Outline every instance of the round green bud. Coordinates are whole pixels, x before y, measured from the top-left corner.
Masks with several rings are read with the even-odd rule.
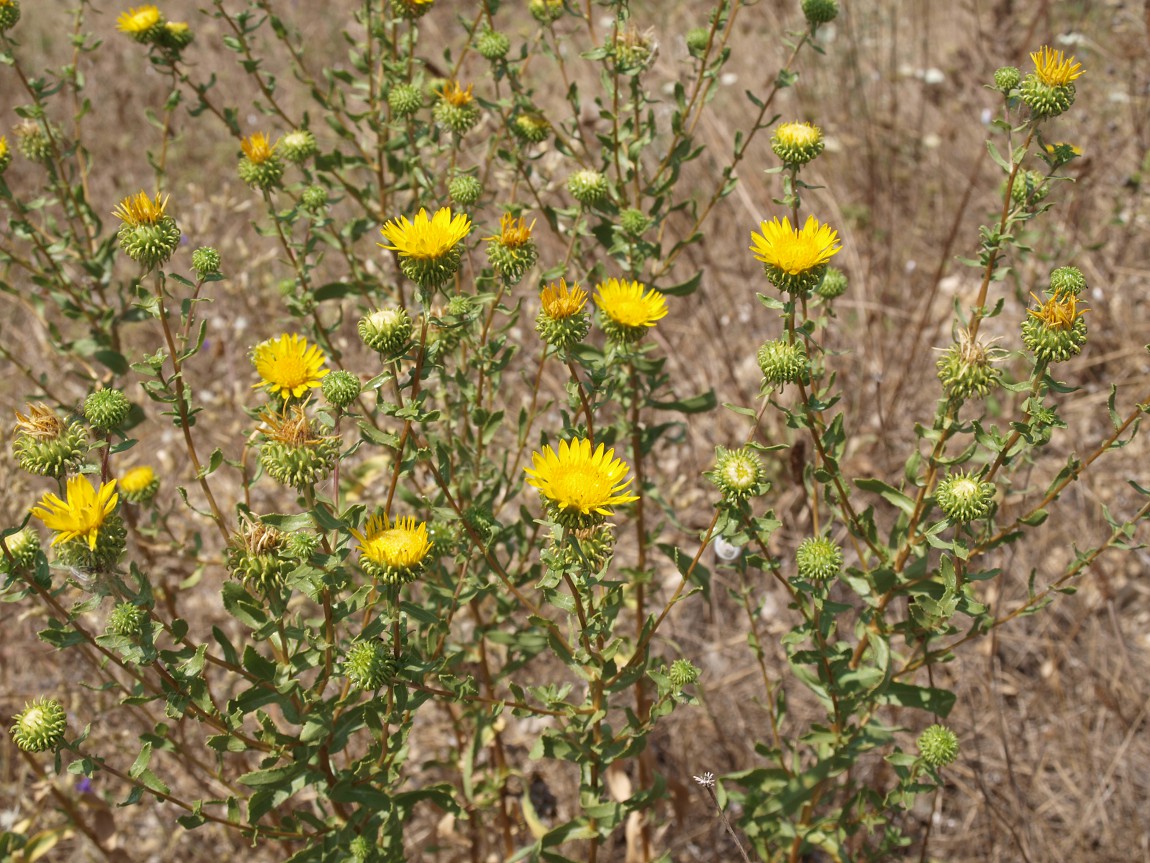
[[[129,257],[147,270],[151,270],[166,263],[179,245],[181,234],[179,227],[171,216],[163,215],[154,223],[142,222],[135,224],[125,222],[120,225],[117,234],[120,247]]]
[[[710,29],[703,27],[696,27],[688,31],[685,38],[688,51],[693,58],[700,59],[704,56],[708,44],[710,40]]]
[[[320,215],[327,206],[327,191],[321,186],[313,185],[306,188],[301,192],[300,199],[300,203],[304,210],[313,215]]]
[[[12,129],[18,151],[27,159],[34,162],[43,162],[49,160],[52,154],[52,142],[41,124],[31,119],[25,119]]]
[[[1001,383],[1002,371],[994,365],[995,353],[987,344],[977,339],[971,340],[966,331],[961,331],[956,342],[947,349],[937,363],[938,376],[947,395],[952,398],[965,400],[973,396],[984,397]]]
[[[537,249],[533,241],[512,245],[506,245],[498,239],[494,239],[486,246],[486,254],[489,262],[507,284],[517,284],[523,276],[537,262],[538,256]]]
[[[623,74],[636,75],[648,68],[654,61],[657,51],[657,44],[653,38],[653,31],[642,32],[631,26],[623,30],[616,30],[613,43],[610,47],[617,70]]]
[[[635,208],[627,208],[620,213],[619,224],[623,231],[629,235],[635,237],[639,236],[650,226],[650,221],[644,212]]]
[[[472,129],[478,122],[480,118],[480,110],[478,105],[473,101],[462,104],[457,104],[442,98],[436,103],[432,114],[437,122],[457,135],[462,136]]]
[[[260,452],[260,463],[267,474],[284,486],[300,489],[308,488],[327,478],[338,459],[340,448],[340,441],[337,437],[316,433],[300,442],[271,439],[262,446]]]
[[[122,424],[130,412],[131,404],[128,398],[122,391],[114,389],[102,389],[89,394],[85,400],[83,410],[85,417],[93,428],[99,431],[106,432]]]
[[[996,490],[994,483],[981,481],[971,472],[959,472],[950,474],[940,482],[935,492],[935,499],[942,511],[951,522],[961,524],[984,518],[989,515],[993,507]]]
[[[2,0],[0,3],[0,33],[8,31],[19,21],[21,14],[20,4],[19,0]]]
[[[839,10],[837,0],[802,0],[802,11],[808,23],[813,27],[833,21],[837,16]]]
[[[284,552],[287,557],[299,562],[308,562],[320,544],[320,537],[308,532],[293,531],[287,535],[284,544]]]
[[[494,61],[502,59],[507,55],[511,46],[510,39],[503,33],[486,28],[481,31],[476,40],[476,48],[479,54],[489,61]]]
[[[142,633],[147,616],[146,611],[130,602],[125,601],[116,605],[109,616],[106,626],[106,631],[110,634],[132,639],[138,639]]]
[[[318,145],[314,135],[309,129],[298,129],[285,134],[279,141],[277,145],[277,152],[281,153],[286,160],[294,164],[298,164],[315,155],[318,150]]]
[[[774,386],[807,380],[809,372],[809,363],[805,347],[801,341],[789,342],[783,338],[766,342],[759,349],[756,356],[758,364],[768,385]]]
[[[530,109],[519,112],[511,121],[511,129],[514,135],[523,143],[540,143],[548,138],[551,132],[551,124],[538,110]]]
[[[34,753],[53,749],[62,742],[66,726],[66,714],[60,702],[53,698],[41,698],[25,704],[24,710],[17,714],[10,729],[10,733],[16,746],[23,751]]]
[[[344,673],[354,688],[371,691],[377,690],[394,678],[394,661],[384,644],[378,641],[362,641],[354,644],[349,648],[344,658],[343,667]]]
[[[359,835],[353,838],[349,846],[349,850],[353,860],[356,863],[367,863],[372,853],[372,844],[365,836]]]
[[[420,88],[411,84],[399,84],[390,88],[387,97],[388,104],[393,114],[399,117],[409,117],[416,113],[424,104],[424,95]]]
[[[383,360],[393,359],[406,352],[413,327],[412,319],[406,310],[402,308],[378,309],[359,321],[357,328],[359,336],[368,347],[378,352]]]
[[[917,746],[924,762],[933,767],[948,766],[956,760],[959,749],[959,742],[956,734],[948,728],[940,724],[933,724],[924,730],[917,739]]]
[[[1078,297],[1087,286],[1084,275],[1077,267],[1069,266],[1063,266],[1055,269],[1051,272],[1049,282],[1049,294],[1054,295],[1065,293]]]
[[[192,265],[198,280],[203,281],[209,276],[219,274],[221,260],[219,252],[213,247],[204,246],[194,250],[192,254]]]
[[[1030,73],[1023,80],[1020,87],[1020,95],[1023,102],[1029,107],[1034,120],[1042,120],[1058,116],[1070,108],[1076,98],[1076,86],[1072,83],[1051,86],[1045,83],[1034,73]]]
[[[1004,66],[997,69],[994,73],[993,79],[995,88],[1004,94],[1008,94],[1012,90],[1019,86],[1021,75],[1020,71],[1017,67],[1011,66]]]
[[[605,199],[609,191],[609,183],[607,177],[599,171],[584,169],[575,172],[568,177],[567,184],[568,191],[581,204],[585,206],[593,206]]]
[[[20,573],[27,573],[32,570],[41,547],[39,535],[32,529],[26,527],[4,538],[3,542],[8,551],[7,556],[0,550],[0,574],[9,575]]]
[[[672,663],[668,671],[668,677],[671,683],[675,688],[680,690],[687,686],[696,683],[702,671],[688,660],[679,658]]]
[[[753,451],[746,446],[732,451],[720,446],[716,450],[715,466],[708,476],[717,487],[728,502],[738,502],[765,492],[765,470],[761,458]]]
[[[328,373],[321,381],[321,390],[326,400],[334,407],[342,409],[353,403],[361,392],[361,383],[356,375],[345,370],[336,370]]]
[[[478,178],[467,174],[461,174],[451,180],[448,187],[448,195],[452,202],[464,206],[468,206],[477,202],[483,194],[483,187]]]
[[[777,126],[771,140],[772,151],[789,167],[796,167],[806,164],[822,153],[825,147],[822,131],[811,123],[801,122],[787,122]]]
[[[296,567],[296,562],[278,553],[272,552],[259,552],[233,550],[229,554],[228,568],[233,577],[243,582],[245,586],[264,596],[277,594],[283,589],[287,575]]]
[[[564,13],[564,7],[563,0],[529,0],[529,11],[536,21],[544,25],[548,25],[559,19]]]
[[[841,571],[844,559],[841,549],[830,540],[824,537],[807,537],[799,546],[796,552],[796,563],[799,576],[810,581],[823,581],[837,576]]]
[[[827,300],[835,299],[845,293],[848,287],[848,280],[844,272],[839,268],[828,265],[819,284],[815,289],[815,293]]]

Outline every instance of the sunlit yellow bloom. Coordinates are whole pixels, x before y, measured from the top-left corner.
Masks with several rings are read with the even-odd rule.
[[[761,223],[762,236],[752,232],[752,249],[755,258],[770,266],[792,275],[799,275],[826,263],[841,250],[838,240],[837,232],[827,225],[820,224],[814,216],[809,216],[801,231],[793,229],[787,216],[780,222],[777,218]]]
[[[1067,291],[1058,293],[1043,302],[1032,293],[1032,297],[1039,305],[1039,309],[1028,309],[1028,314],[1043,322],[1047,328],[1057,330],[1071,330],[1080,316],[1090,309],[1077,310],[1077,297],[1072,293]]]
[[[161,20],[161,14],[158,8],[151,3],[140,7],[129,9],[129,11],[120,13],[117,19],[117,26],[120,31],[133,36],[145,33],[158,25]]]
[[[9,145],[6,136],[0,135],[0,162],[9,154]]]
[[[155,473],[152,467],[144,465],[132,468],[123,475],[119,481],[121,491],[127,495],[132,494],[137,494],[146,490],[155,479]]]
[[[590,440],[576,439],[570,442],[560,441],[558,452],[546,445],[541,453],[532,453],[533,468],[525,468],[528,484],[537,489],[554,510],[554,515],[561,521],[571,521],[570,526],[589,526],[587,519],[593,523],[613,514],[611,507],[638,500],[638,496],[626,491],[632,480],[626,478],[629,468],[625,461],[615,458],[614,449],[606,450],[602,443],[592,452]]]
[[[516,249],[530,242],[535,221],[528,227],[524,218],[517,218],[508,212],[501,217],[501,230],[500,234],[482,238],[486,241],[497,241],[503,246],[510,249]]]
[[[1038,52],[1032,52],[1030,56],[1035,65],[1035,73],[1042,83],[1051,87],[1064,86],[1074,81],[1083,74],[1081,64],[1075,61],[1074,56],[1064,60],[1063,52],[1054,50],[1047,46],[1043,46]]]
[[[453,80],[447,82],[439,92],[442,99],[454,106],[461,107],[468,105],[473,101],[473,84],[469,84],[466,90],[462,89],[457,81]]]
[[[270,138],[266,133],[257,132],[241,140],[241,149],[252,164],[259,165],[265,163],[274,157],[275,145],[271,143]]]
[[[664,296],[655,289],[645,290],[646,286],[639,282],[611,278],[607,282],[599,284],[596,288],[595,302],[600,311],[611,321],[620,326],[628,329],[653,327],[657,321],[666,316],[668,312]]]
[[[820,129],[808,122],[788,122],[779,125],[774,133],[779,141],[789,146],[798,147],[807,147],[818,143],[823,137]]]
[[[460,213],[453,215],[449,206],[438,210],[432,217],[428,216],[426,209],[422,208],[412,221],[403,216],[385,223],[380,232],[391,245],[378,244],[383,247],[397,252],[404,257],[418,259],[433,260],[447,255],[462,240],[469,234],[472,226],[470,219],[466,214]]]
[[[58,533],[52,542],[52,546],[77,538],[85,538],[90,549],[95,550],[100,528],[117,505],[118,496],[115,492],[116,480],[103,483],[98,492],[85,476],[78,475],[68,478],[66,496],[64,500],[51,493],[45,494],[40,503],[32,509],[32,514],[41,520],[48,528]]]
[[[134,196],[128,196],[120,201],[113,214],[126,224],[135,227],[141,225],[154,225],[160,222],[165,216],[165,208],[169,198],[161,198],[158,193],[153,200],[145,192],[141,191]]]
[[[327,357],[316,345],[309,346],[306,339],[297,334],[284,334],[279,337],[257,345],[253,352],[252,361],[262,380],[252,388],[265,388],[272,394],[279,394],[284,399],[303,396],[309,389],[319,387],[321,380],[329,371],[324,366]]]
[[[559,320],[572,317],[582,311],[588,299],[588,294],[576,283],[569,289],[564,279],[560,279],[559,284],[553,283],[541,291],[542,308],[551,320]]]
[[[382,578],[388,573],[393,577],[386,579],[407,581],[416,569],[420,567],[432,549],[425,522],[417,522],[414,517],[400,517],[391,523],[386,515],[376,514],[368,520],[363,533],[353,531],[360,544],[361,555],[369,572]]]

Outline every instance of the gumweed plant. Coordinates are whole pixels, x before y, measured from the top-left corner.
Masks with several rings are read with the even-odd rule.
[[[692,768],[742,857],[767,860],[886,859],[916,840],[904,827],[916,795],[936,791],[962,742],[944,722],[957,697],[932,677],[964,644],[1044,605],[1105,551],[1123,546],[1140,511],[1017,608],[997,615],[983,603],[997,561],[1102,452],[1130,440],[1141,407],[1091,456],[1073,460],[1036,500],[1013,490],[1011,479],[1062,426],[1058,399],[1073,388],[1054,375],[1088,345],[1086,279],[1067,261],[1015,309],[1001,291],[1006,261],[1026,255],[1018,232],[1050,206],[1061,170],[1080,153],[1070,145],[1046,145],[1044,123],[1072,109],[1083,65],[1050,47],[1034,52],[1032,72],[1001,68],[988,85],[1000,95],[1005,146],[989,143],[1003,177],[1001,217],[981,230],[979,295],[959,309],[952,344],[939,347],[937,411],[900,481],[848,476],[836,358],[823,348],[849,281],[840,267],[850,233],[824,214],[805,212],[803,178],[827,148],[822,127],[773,113],[775,99],[838,13],[835,0],[804,0],[792,10],[789,58],[738,133],[718,181],[701,193],[678,183],[684,165],[700,156],[699,125],[727,60],[743,2],[720,2],[686,34],[661,33],[623,3],[479,2],[458,15],[432,0],[371,0],[342,23],[349,56],[324,66],[276,3],[215,1],[205,12],[250,91],[258,93],[259,129],[196,59],[195,23],[171,22],[156,4],[124,8],[107,35],[130,62],[155,67],[168,92],[148,145],[151,177],[116,178],[118,203],[94,197],[91,130],[69,113],[87,97],[76,65],[44,75],[26,74],[19,0],[0,0],[1,77],[26,100],[10,133],[27,165],[13,178],[8,137],[0,137],[0,199],[10,226],[0,238],[3,292],[36,297],[25,313],[57,356],[3,358],[27,381],[27,403],[15,409],[6,435],[12,459],[39,495],[11,504],[1,537],[3,601],[37,611],[41,639],[74,659],[88,695],[71,698],[64,686],[5,701],[12,743],[39,774],[68,772],[100,785],[122,805],[162,801],[184,829],[220,831],[266,847],[272,859],[398,861],[465,848],[467,860],[670,860],[683,826],[667,801]],[[703,276],[687,264],[753,140],[778,161],[759,167],[780,181],[768,217],[742,228],[748,272],[759,271],[761,399],[732,408],[746,435],[717,447],[710,468],[690,480],[705,491],[709,524],[696,532],[677,508],[664,462],[695,418],[717,410],[714,392],[691,393],[669,371],[662,332],[686,315]],[[666,636],[669,619],[707,594],[714,576],[746,616],[751,657],[762,671],[762,728],[752,761],[721,774],[657,758],[671,713],[695,709],[709,682],[701,659]],[[198,164],[219,150],[252,218],[236,229],[274,249],[279,306],[260,300],[263,329],[222,366],[237,331],[221,311],[247,261],[230,257],[227,226],[204,226],[186,203],[177,150]],[[774,413],[811,454],[798,466],[812,531],[786,551],[771,504],[785,442],[763,439],[763,418]],[[786,594],[788,687],[768,673],[767,636],[758,628],[763,588],[774,582]],[[104,49],[84,6],[75,15],[76,64],[97,68]],[[683,78],[664,91],[657,72],[680,37]],[[1017,394],[1017,415],[1003,428],[987,407],[989,398]],[[95,718],[116,713],[138,746],[130,753]],[[1015,314],[1018,337],[987,340],[982,325]],[[791,718],[786,701],[802,689],[816,719]],[[180,456],[162,463],[147,444],[165,432]],[[90,842],[101,842],[78,807],[63,808]],[[15,853],[29,840],[6,832],[0,850]],[[292,70],[276,79],[263,58],[274,56]],[[588,108],[602,121],[593,134],[582,121]]]

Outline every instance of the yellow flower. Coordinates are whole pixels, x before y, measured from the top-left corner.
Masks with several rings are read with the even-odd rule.
[[[826,225],[820,225],[813,215],[809,217],[801,230],[794,230],[786,216],[781,222],[777,219],[761,222],[762,235],[752,232],[752,250],[756,259],[771,267],[791,275],[800,275],[827,263],[840,249],[837,232]]]
[[[452,80],[447,82],[439,93],[442,99],[446,102],[456,107],[463,107],[469,105],[473,100],[473,84],[469,84],[466,90],[462,89],[457,81]]]
[[[497,241],[507,249],[517,249],[530,242],[535,221],[532,222],[531,226],[527,226],[524,218],[517,218],[508,212],[501,217],[501,230],[500,234],[482,238],[486,241]]]
[[[262,380],[252,388],[265,388],[273,394],[279,393],[285,401],[291,397],[302,397],[309,389],[320,387],[320,381],[329,372],[323,366],[327,358],[316,345],[309,346],[306,339],[296,334],[284,334],[277,338],[265,341],[255,347],[252,358],[255,367]]]
[[[583,310],[589,295],[576,283],[569,289],[564,279],[560,279],[558,284],[553,283],[541,291],[541,299],[543,311],[553,320],[560,320],[572,317]]]
[[[128,495],[132,495],[144,492],[155,479],[155,474],[153,468],[145,465],[135,467],[126,472],[119,480],[121,491]]]
[[[274,158],[276,145],[271,143],[270,138],[266,133],[257,132],[241,140],[241,149],[251,163],[258,166]]]
[[[654,289],[645,290],[646,286],[638,281],[630,281],[611,278],[607,282],[597,285],[596,305],[609,321],[626,330],[638,330],[651,327],[668,313],[664,296]]]
[[[792,147],[807,147],[819,143],[823,137],[820,129],[808,122],[787,122],[778,126],[775,132],[775,136],[782,143]]]
[[[557,519],[568,527],[587,527],[602,521],[603,517],[612,515],[612,507],[638,500],[638,496],[626,491],[632,480],[625,479],[629,467],[601,443],[592,454],[590,440],[576,439],[570,442],[561,441],[557,452],[546,445],[541,453],[532,453],[533,468],[525,468],[528,484],[537,489],[551,506]]]
[[[380,232],[390,245],[378,244],[384,248],[396,251],[403,257],[424,260],[434,260],[449,254],[459,242],[469,234],[472,226],[469,217],[462,213],[452,215],[450,207],[440,208],[431,218],[423,207],[412,221],[403,216],[386,223]]]
[[[115,492],[116,480],[103,483],[98,492],[86,477],[79,475],[68,478],[66,499],[62,500],[54,494],[46,493],[39,505],[32,508],[32,514],[57,533],[52,546],[80,537],[86,538],[90,550],[95,551],[99,530],[117,505],[118,496]]]
[[[120,31],[135,37],[148,32],[158,25],[161,20],[161,13],[155,5],[149,4],[120,13],[117,19],[117,27]]]
[[[1083,74],[1081,64],[1077,63],[1074,58],[1064,59],[1063,52],[1054,50],[1047,46],[1043,46],[1038,52],[1032,52],[1030,56],[1035,65],[1035,73],[1041,82],[1050,87],[1057,87],[1064,86],[1074,81]]]
[[[397,518],[392,524],[386,515],[376,514],[369,519],[363,533],[351,531],[358,540],[365,569],[372,575],[387,581],[410,581],[426,559],[432,548],[425,522],[417,522],[412,516]]]
[[[1032,293],[1032,297],[1039,305],[1039,309],[1028,309],[1028,314],[1041,321],[1048,329],[1065,331],[1073,329],[1079,317],[1090,309],[1077,310],[1077,297],[1069,291],[1057,293],[1044,302]]]
[[[126,224],[135,227],[141,225],[154,225],[160,222],[165,216],[165,208],[168,201],[167,197],[162,199],[158,193],[153,200],[147,194],[142,191],[134,196],[129,196],[120,201],[113,214]]]
[[[0,134],[0,160],[2,160],[9,154],[9,148],[6,136]]]

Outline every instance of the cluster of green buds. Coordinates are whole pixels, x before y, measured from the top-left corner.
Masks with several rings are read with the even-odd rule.
[[[1037,361],[1043,363],[1063,362],[1079,354],[1086,341],[1087,329],[1084,314],[1088,309],[1078,307],[1078,298],[1086,286],[1085,279],[1077,268],[1061,267],[1052,271],[1046,301],[1033,297],[1038,304],[1038,309],[1029,309],[1021,328],[1023,342],[1027,349],[1033,353]]]
[[[21,13],[20,4],[19,0],[0,0],[0,33],[8,32],[19,21]]]
[[[1046,198],[1050,190],[1050,185],[1046,176],[1038,171],[1021,170],[1016,175],[1010,190],[1012,204],[1017,208],[1029,211]]]
[[[142,191],[133,196],[129,196],[121,200],[114,213],[121,221],[117,236],[121,248],[131,259],[139,264],[146,270],[151,270],[166,263],[178,247],[181,236],[180,230],[175,220],[165,212],[168,199],[156,195],[154,199]]]
[[[271,477],[283,485],[299,489],[307,488],[326,478],[334,467],[340,452],[340,439],[323,431],[307,415],[303,405],[296,404],[282,414],[267,411],[261,416],[264,424],[261,430],[265,440],[260,450],[260,464]]]
[[[948,397],[954,399],[965,400],[973,396],[984,397],[1001,383],[1002,370],[994,364],[1004,353],[977,337],[972,337],[967,329],[959,329],[955,342],[945,351],[937,363],[938,376]]]
[[[547,344],[562,353],[568,351],[586,337],[590,329],[590,317],[584,309],[589,295],[576,283],[569,288],[565,280],[561,278],[558,283],[553,283],[543,289],[540,296],[541,307],[536,319],[536,330]]]
[[[794,169],[806,164],[822,153],[825,147],[822,131],[816,126],[807,122],[787,122],[779,125],[775,130],[771,140],[771,146],[773,151],[788,169]]]
[[[33,753],[46,751],[54,749],[62,742],[66,728],[66,714],[60,702],[53,698],[41,697],[26,704],[24,709],[14,717],[10,732],[15,745],[23,751]]]
[[[783,338],[766,341],[757,351],[756,358],[764,377],[765,385],[769,387],[781,386],[790,383],[806,382],[809,378],[810,365],[805,346],[801,340],[789,341]]]
[[[88,436],[83,426],[77,422],[64,423],[45,403],[28,404],[28,414],[15,411],[17,420],[14,428],[13,453],[21,468],[30,473],[59,479],[76,470],[83,462],[88,450]]]
[[[958,471],[947,475],[939,484],[935,492],[935,500],[951,523],[964,524],[987,517],[993,508],[996,494],[995,483],[982,481],[971,472]]]
[[[716,456],[714,468],[706,474],[719,490],[727,503],[737,504],[749,498],[765,493],[769,488],[762,459],[747,446],[732,450],[719,446],[716,450]]]
[[[273,144],[266,133],[257,132],[241,140],[242,155],[239,160],[237,169],[240,177],[249,187],[263,192],[278,186],[284,173],[283,163],[278,154],[279,142]]]
[[[842,550],[829,538],[821,537],[809,537],[803,540],[796,551],[796,567],[799,576],[809,581],[821,582],[837,577],[841,571],[844,560]]]
[[[359,320],[357,328],[358,334],[366,346],[377,352],[384,361],[394,359],[405,354],[410,345],[413,323],[409,314],[402,306],[393,308],[379,309]]]
[[[354,688],[366,691],[376,691],[394,679],[395,673],[395,661],[392,653],[385,644],[378,640],[357,641],[349,647],[343,661],[343,671],[348,680]]]
[[[466,89],[461,88],[457,81],[451,80],[446,83],[438,93],[438,99],[433,109],[433,115],[436,121],[458,136],[464,135],[478,123],[480,118],[480,110],[473,95],[473,85],[468,85]]]
[[[484,238],[487,243],[486,254],[489,262],[507,284],[517,284],[523,276],[537,262],[538,256],[536,245],[531,238],[534,222],[528,227],[524,218],[505,213],[501,219],[501,229],[500,234]]]

